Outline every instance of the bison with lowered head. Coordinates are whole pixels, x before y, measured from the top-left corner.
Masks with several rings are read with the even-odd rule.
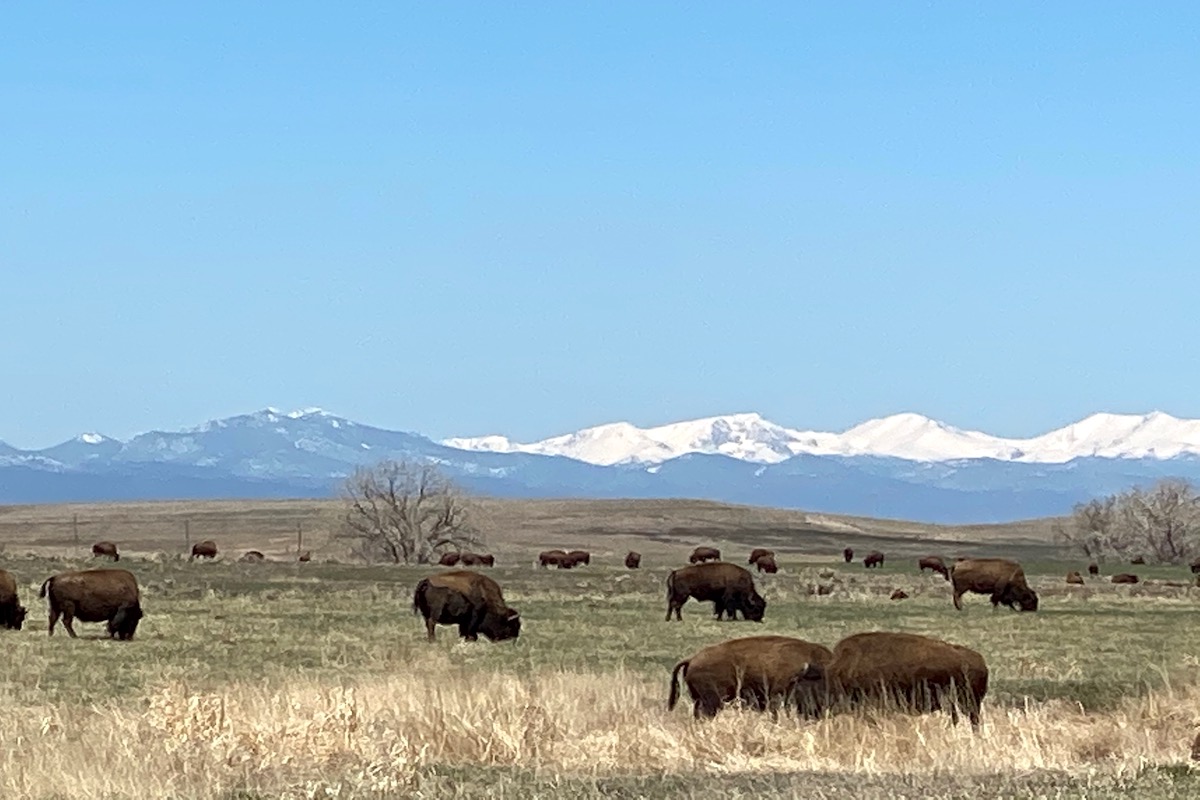
[[[204,558],[211,559],[215,558],[218,552],[217,546],[213,540],[206,540],[193,545],[189,559],[189,561],[199,557]]]
[[[137,581],[133,574],[124,569],[95,569],[82,571],[60,573],[46,580],[41,586],[40,597],[48,598],[49,612],[48,635],[52,635],[60,615],[70,637],[77,638],[72,624],[75,619],[85,622],[106,622],[109,637],[125,641],[131,640],[143,615]]]
[[[756,548],[751,551],[747,564],[754,565],[759,559],[765,556],[769,556],[774,557],[775,553],[771,550],[763,548]]]
[[[459,564],[463,566],[494,566],[495,562],[494,556],[490,554],[479,554],[471,552],[462,552],[460,556]]]
[[[693,701],[693,713],[696,718],[715,716],[720,708],[739,699],[758,710],[777,709],[779,703],[788,701],[798,681],[811,664],[826,664],[833,654],[824,646],[799,639],[781,636],[754,636],[730,640],[703,648],[690,657],[676,664],[672,673],[668,703],[668,711],[674,708],[680,696],[679,679],[681,674]]]
[[[549,566],[556,566],[563,568],[561,565],[567,554],[564,550],[555,549],[541,552],[538,557],[540,567],[545,568]],[[566,568],[574,565],[572,564]]]
[[[263,563],[266,559],[264,554],[260,551],[254,550],[249,550],[239,560],[240,563]]]
[[[1084,585],[1085,582],[1081,574],[1077,571],[1070,571],[1066,577],[1066,583],[1073,585]]]
[[[1088,564],[1087,568],[1089,575],[1094,576],[1099,576],[1099,565],[1094,562]]]
[[[1015,610],[1026,611],[1036,611],[1038,607],[1038,596],[1028,585],[1022,568],[1017,561],[998,558],[961,559],[952,566],[951,579],[953,590],[953,602],[956,609],[962,609],[961,597],[966,592],[989,594],[993,607],[1003,604]]]
[[[681,621],[681,608],[690,597],[700,601],[713,601],[715,618],[722,619],[727,612],[729,620],[735,620],[737,611],[741,611],[744,619],[761,622],[765,613],[766,601],[756,590],[751,573],[742,567],[724,562],[715,562],[694,565],[677,569],[670,573],[667,580],[667,594],[668,606],[666,620],[670,620],[673,612],[676,619]]]
[[[719,561],[721,558],[721,554],[718,548],[700,546],[694,549],[688,560],[692,564],[702,563],[708,561]]]
[[[107,541],[96,542],[92,547],[92,551],[93,557],[105,557],[110,558],[113,562],[119,561],[119,554],[115,543]]]
[[[980,707],[988,686],[988,669],[982,656],[973,650],[929,637],[909,633],[871,632],[851,635],[834,646],[829,662],[809,664],[797,685],[796,699],[799,710],[810,715],[867,702],[893,703],[908,711],[925,713],[947,708],[956,724],[959,709],[966,711],[973,727],[980,723]]]
[[[943,559],[936,556],[921,557],[918,562],[919,569],[922,573],[927,569],[940,574],[947,580],[950,580],[950,576],[949,571]]]
[[[854,552],[852,548],[846,547],[843,551],[844,562],[848,564],[852,562],[854,556]]]
[[[0,625],[7,629],[21,630],[27,611],[20,603],[17,591],[17,584],[12,574],[5,570],[0,569]]]
[[[759,557],[754,563],[758,572],[763,573],[774,574],[778,572],[778,567],[773,554],[770,554]]]
[[[627,554],[624,563],[627,569],[636,569],[640,568],[641,557],[640,553],[632,551]]]
[[[884,563],[885,558],[884,554],[878,551],[873,551],[864,556],[863,563],[865,568],[882,567]]]
[[[424,616],[429,641],[435,640],[435,625],[440,624],[458,624],[460,636],[469,641],[476,641],[480,632],[490,640],[497,641],[516,638],[520,631],[519,613],[505,604],[499,584],[487,576],[466,570],[455,570],[424,578],[417,586],[414,594],[413,611]]]
[[[590,565],[590,554],[588,551],[576,550],[567,552],[566,557],[571,560],[573,566]]]

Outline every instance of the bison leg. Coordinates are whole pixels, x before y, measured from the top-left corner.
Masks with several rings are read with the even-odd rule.
[[[477,641],[479,632],[487,613],[487,607],[479,607],[481,608],[471,609],[465,622],[460,625],[460,634],[469,641]]]
[[[696,697],[694,704],[694,718],[698,719],[703,718],[712,718],[716,716],[721,704],[720,698],[715,695],[710,694]]]
[[[683,603],[678,600],[674,597],[669,597],[666,621],[671,621],[673,612],[677,621],[682,621],[681,610]],[[684,601],[686,603],[686,597]]]
[[[60,615],[59,609],[52,604],[50,609],[49,616],[48,636],[52,636],[56,625]]]
[[[435,628],[442,615],[443,603],[436,602],[423,609],[427,633],[427,641],[435,641]]]
[[[62,617],[63,625],[71,638],[77,638],[77,635],[73,629],[73,615],[68,611],[63,610]]]
[[[962,602],[961,600],[963,592],[956,588],[955,587],[953,595],[953,601],[954,607],[958,610],[962,611]]]

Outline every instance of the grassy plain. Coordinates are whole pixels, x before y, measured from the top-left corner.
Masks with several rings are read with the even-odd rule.
[[[94,506],[81,511],[27,507],[0,511],[5,549],[0,566],[16,574],[31,618],[23,632],[0,632],[5,667],[0,681],[0,797],[123,798],[576,797],[802,797],[1197,796],[1200,779],[1187,760],[1200,715],[1200,590],[1164,584],[1187,581],[1186,569],[1136,568],[1149,583],[1125,588],[1097,580],[1082,588],[1066,587],[1061,575],[1078,564],[1055,560],[1043,521],[974,531],[678,502],[609,504],[549,502],[493,505],[488,546],[500,564],[491,572],[524,619],[523,635],[513,643],[463,643],[445,626],[431,646],[411,608],[412,588],[433,567],[372,567],[338,563],[336,548],[317,539],[328,506],[272,504]],[[925,633],[976,648],[993,673],[980,734],[943,716],[852,715],[808,723],[732,710],[705,724],[692,721],[689,707],[665,708],[670,668],[701,646],[736,636],[776,632],[830,644],[851,632],[881,629]],[[64,539],[60,521],[76,513],[84,519],[124,519],[140,532],[120,563],[139,576],[147,615],[133,643],[103,641],[99,625],[80,625],[81,639],[45,635],[45,607],[35,590],[51,573],[92,564],[83,546]],[[665,576],[697,544],[718,543],[735,562],[754,544],[777,547],[783,573],[758,578],[768,604],[765,624],[714,622],[709,605],[686,604],[683,623],[665,623]],[[994,613],[984,597],[971,597],[964,612],[954,612],[945,580],[916,572],[912,554],[1015,553],[1023,558],[1043,601],[1038,614]],[[226,527],[230,560],[189,564],[178,555],[177,513]],[[308,517],[319,560],[299,565],[281,533],[259,534],[237,520],[279,519],[281,509]],[[592,566],[569,572],[533,569],[533,554],[544,546],[588,546],[596,555]],[[890,553],[882,571],[835,558],[843,543]],[[233,563],[238,549],[258,546],[279,560],[259,566]],[[629,546],[645,553],[644,570],[626,571],[618,565]],[[912,595],[902,602],[886,599],[898,587]]]

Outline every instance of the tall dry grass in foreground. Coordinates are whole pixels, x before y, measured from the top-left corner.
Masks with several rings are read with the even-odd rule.
[[[1086,714],[1061,700],[1017,709],[985,704],[984,725],[977,735],[965,724],[952,726],[947,715],[851,715],[809,723],[746,712],[725,712],[711,722],[693,722],[689,707],[665,712],[666,683],[627,673],[539,672],[526,677],[457,669],[445,655],[432,655],[412,673],[339,686],[303,682],[279,690],[241,684],[213,694],[197,694],[181,683],[151,691],[141,712],[110,704],[89,708],[0,706],[0,797],[29,798],[222,798],[239,791],[286,798],[324,798],[406,793],[430,765],[517,767],[555,774],[597,775],[631,773],[813,771],[873,775],[978,775],[1039,770],[1125,775],[1146,766],[1184,762],[1200,712],[1200,686],[1177,686],[1123,702],[1110,712]]]

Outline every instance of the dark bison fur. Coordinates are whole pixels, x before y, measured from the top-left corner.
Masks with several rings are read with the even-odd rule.
[[[627,569],[636,569],[640,568],[641,558],[641,554],[633,551],[632,551],[627,554],[624,563]]]
[[[778,567],[773,554],[769,554],[760,557],[753,562],[757,568],[757,572],[764,573],[773,574],[778,572]]]
[[[216,557],[218,551],[216,543],[210,539],[197,543],[192,546],[189,561],[198,557],[211,559]]]
[[[843,556],[845,563],[851,563],[854,556],[854,552],[852,548],[848,547],[843,550]]]
[[[667,595],[668,605],[666,619],[670,621],[672,612],[677,620],[681,620],[681,608],[690,597],[700,601],[714,601],[714,616],[721,620],[726,613],[731,621],[736,619],[736,612],[740,610],[744,619],[761,622],[765,613],[766,601],[756,590],[751,573],[742,567],[724,562],[711,562],[680,568],[671,572],[667,579]]]
[[[949,570],[942,558],[935,556],[927,556],[919,559],[918,564],[919,570],[923,572],[927,569],[940,574],[947,580],[950,580]]]
[[[20,604],[18,594],[16,580],[10,572],[0,569],[0,626],[12,630],[21,630],[28,610]]]
[[[769,556],[773,557],[775,555],[774,551],[763,548],[754,548],[750,554],[747,563],[753,565],[761,558],[765,556]]]
[[[476,641],[480,632],[492,642],[516,638],[520,631],[520,619],[518,611],[506,605],[499,585],[488,576],[465,570],[455,570],[428,577],[419,582],[414,593],[413,610],[424,617],[429,641],[435,640],[435,625],[440,624],[458,624],[460,636],[469,641]]]
[[[863,563],[865,568],[880,567],[884,564],[885,557],[884,554],[878,551],[873,551],[864,556]]]
[[[1111,582],[1115,584],[1135,584],[1139,582],[1139,578],[1137,575],[1128,573],[1122,573],[1112,575]]]
[[[459,564],[461,557],[460,553],[453,552],[449,552],[441,555],[438,562],[439,566],[455,566]]]
[[[140,604],[140,593],[135,576],[125,569],[96,569],[57,574],[46,580],[41,586],[40,597],[48,598],[49,612],[48,635],[52,635],[60,615],[70,638],[77,637],[72,624],[75,619],[85,622],[106,622],[109,637],[126,641],[133,638],[143,613]]]
[[[825,646],[786,636],[755,636],[730,640],[702,648],[690,657],[676,664],[672,672],[667,710],[674,709],[680,696],[679,681],[681,675],[693,702],[694,717],[714,717],[721,707],[739,700],[760,711],[773,710],[790,701],[797,683],[812,663],[826,664],[833,655]]]
[[[117,547],[115,543],[107,541],[96,542],[92,547],[92,551],[93,557],[107,557],[115,562],[119,561],[120,556]]]

